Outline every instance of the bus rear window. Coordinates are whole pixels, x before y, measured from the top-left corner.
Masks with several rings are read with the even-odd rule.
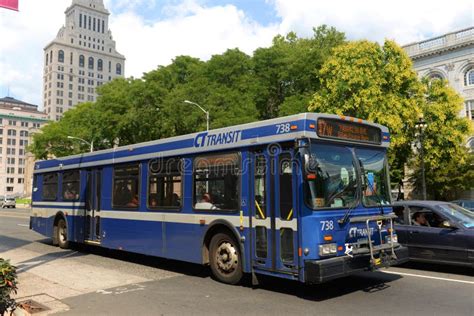
[[[207,156],[197,157],[194,162],[194,208],[200,210],[223,210],[227,211],[239,209],[240,156],[236,153],[228,154]]]

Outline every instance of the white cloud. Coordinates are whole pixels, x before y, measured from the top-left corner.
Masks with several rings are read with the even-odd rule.
[[[67,6],[64,0],[50,0],[46,1],[28,0],[20,0],[19,12],[0,9],[0,82],[2,97],[7,93],[8,87],[11,95],[24,101],[36,104],[41,104],[42,84],[43,47],[55,37],[59,29],[65,22],[64,12]]]
[[[275,5],[278,14],[282,20],[281,25],[282,30],[286,31],[293,30],[302,35],[311,35],[311,27],[326,24],[335,27],[339,30],[345,32],[350,39],[359,39],[364,38],[382,42],[385,38],[394,39],[400,44],[404,44],[425,39],[429,37],[439,35],[474,25],[474,2],[470,0],[458,0],[450,2],[439,0],[401,0],[395,1],[363,0],[359,1],[349,0],[334,0],[328,1],[316,0],[312,1],[302,0],[267,0]]]
[[[256,47],[269,46],[274,35],[295,31],[301,36],[311,36],[313,27],[324,23],[333,26],[346,33],[350,39],[366,38],[379,41],[390,38],[404,44],[474,25],[474,12],[472,0],[458,0],[454,3],[438,0],[403,0],[395,1],[363,0],[359,1],[349,0],[262,0],[274,6],[278,15],[275,24],[263,25],[249,18],[247,14],[232,4],[208,6],[204,0],[104,0],[106,7],[111,11],[110,26],[119,52],[126,56],[126,75],[138,77],[160,65],[167,65],[176,55],[191,55],[205,60],[228,49],[237,47],[250,55]],[[20,12],[0,9],[0,97],[6,94],[6,87],[10,87],[10,95],[25,101],[41,105],[42,93],[43,47],[54,38],[65,20],[64,11],[72,0],[20,0]],[[154,20],[147,20],[140,13],[148,10],[161,17]]]
[[[250,55],[256,47],[270,45],[274,35],[278,33],[278,26],[272,26],[264,27],[257,23],[248,19],[243,11],[238,10],[234,5],[217,6],[209,8],[202,7],[192,0],[176,6],[166,8],[167,15],[173,12],[172,17],[152,23],[147,23],[135,13],[129,12],[111,17],[110,25],[117,43],[117,50],[126,56],[126,73],[136,77],[161,65],[169,64],[176,55],[189,55],[206,60],[214,54],[219,54],[230,48],[238,47]]]

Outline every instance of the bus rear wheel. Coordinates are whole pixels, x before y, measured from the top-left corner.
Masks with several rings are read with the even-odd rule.
[[[210,265],[212,273],[216,279],[223,283],[232,284],[237,284],[241,279],[243,275],[240,249],[235,239],[224,233],[217,233],[212,239],[210,243]]]
[[[67,249],[69,246],[69,242],[67,238],[67,227],[66,223],[64,219],[59,219],[58,223],[57,224],[57,236],[56,236],[58,243],[59,247],[63,249]]]

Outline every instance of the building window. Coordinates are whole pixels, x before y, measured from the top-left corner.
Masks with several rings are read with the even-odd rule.
[[[82,15],[80,12],[79,17],[79,27],[82,28]]]
[[[88,29],[91,30],[91,18],[89,15],[88,20]]]
[[[465,86],[470,86],[474,85],[474,67],[470,67],[465,73],[464,78],[464,82]]]
[[[118,166],[114,168],[113,189],[113,207],[135,209],[139,207],[139,164],[128,164],[124,165]]]
[[[70,56],[70,63],[72,66],[73,62],[73,54],[71,51]]]
[[[102,20],[102,33],[104,33],[104,20]]]
[[[79,58],[79,67],[84,67],[85,59],[83,55],[80,55]]]
[[[53,57],[53,51],[51,51],[50,54],[50,63],[52,63]]]
[[[16,136],[16,130],[10,130],[10,128],[7,132],[7,135],[10,136]]]
[[[111,61],[109,61],[108,66],[108,70],[110,74],[111,71]]]
[[[474,120],[474,100],[469,100],[465,102],[465,109],[466,117],[471,120]]]
[[[226,154],[207,156],[203,156],[197,157],[194,161],[194,208],[200,210],[221,210],[234,211],[239,209],[239,198],[240,160],[240,156],[236,153]]]
[[[59,62],[63,63],[64,61],[64,52],[63,50],[59,50],[58,55],[58,62]]]
[[[46,53],[45,64],[48,65],[48,61],[49,55],[50,54]]]
[[[117,63],[116,66],[116,73],[117,75],[121,75],[122,71],[122,68],[120,63]]]
[[[16,126],[16,121],[14,120],[9,120],[9,125],[14,126]]]
[[[96,31],[96,19],[94,16],[93,21],[93,31]]]
[[[89,57],[88,62],[88,68],[90,69],[94,69],[94,59],[93,57]]]
[[[440,73],[436,72],[429,74],[429,79],[432,80],[443,80],[444,78]]]

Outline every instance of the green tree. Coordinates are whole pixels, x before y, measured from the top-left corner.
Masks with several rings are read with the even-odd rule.
[[[430,80],[424,77],[422,81],[424,90],[423,116],[426,126],[423,132],[423,138],[425,173],[427,192],[430,197],[437,200],[454,200],[462,190],[467,190],[474,186],[474,160],[473,155],[468,153],[468,149],[464,145],[469,134],[473,131],[471,123],[467,118],[458,117],[463,107],[463,99],[443,80]],[[417,191],[421,192],[421,155],[414,155],[410,165],[415,171],[413,180]]]
[[[295,33],[291,32],[284,36],[279,35],[274,38],[272,46],[268,48],[259,48],[254,53],[253,59],[254,77],[256,88],[259,92],[255,100],[260,119],[267,119],[306,111],[308,103],[320,86],[319,71],[325,61],[331,54],[333,49],[345,42],[345,35],[334,28],[323,25],[313,30],[313,38],[299,38]]]
[[[462,100],[451,88],[440,82],[420,81],[412,68],[411,60],[395,42],[387,41],[382,45],[366,41],[356,41],[336,48],[333,55],[326,61],[320,72],[322,88],[315,93],[309,107],[311,111],[331,113],[361,118],[390,127],[391,143],[389,151],[389,162],[391,169],[391,181],[395,184],[404,178],[404,166],[409,162],[413,165],[418,165],[419,155],[415,155],[415,163],[409,160],[414,154],[412,145],[417,144],[415,125],[420,116],[424,116],[428,126],[425,132],[425,160],[429,185],[434,196],[441,196],[439,192],[449,191],[452,186],[460,187],[467,179],[460,181],[450,181],[446,172],[455,166],[449,163],[464,163],[466,157],[462,144],[469,131],[468,121],[458,117]]]
[[[423,90],[409,58],[397,44],[391,41],[386,41],[383,46],[369,41],[355,41],[334,49],[334,53],[326,62],[320,71],[321,88],[310,103],[309,110],[319,112],[333,113],[366,119],[389,127],[391,135],[391,145],[389,153],[389,162],[391,167],[392,183],[398,183],[403,177],[403,170],[411,151],[411,144],[415,123],[422,111],[421,107],[423,103]]]

